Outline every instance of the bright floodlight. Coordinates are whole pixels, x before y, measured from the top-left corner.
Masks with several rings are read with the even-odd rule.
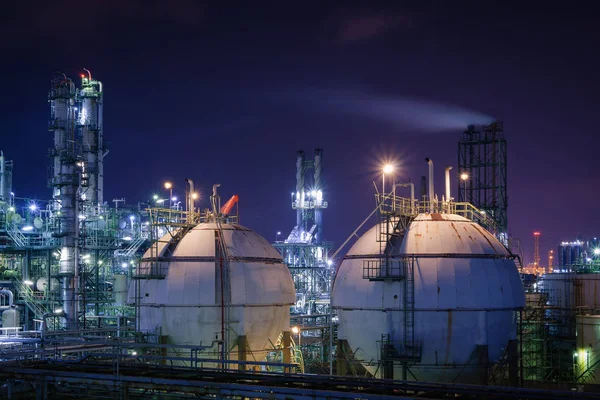
[[[198,199],[199,196],[197,192],[193,192],[191,196],[193,197],[191,198],[195,200]]]
[[[166,189],[171,189],[172,187],[172,183],[168,181],[164,183],[165,190]]]
[[[154,194],[153,197],[154,200],[157,200],[158,199],[158,195]]]
[[[600,248],[595,248],[593,251],[594,255],[600,255]]]
[[[29,280],[24,280],[24,282],[22,282],[26,285],[31,286],[35,283]]]
[[[298,334],[300,332],[300,328],[297,326],[295,326],[291,328],[291,330],[294,334]]]
[[[22,227],[22,230],[28,232],[28,231],[32,231],[33,230],[33,226],[29,225],[25,225],[27,226]]]
[[[128,266],[129,265],[125,262],[123,262],[121,266],[123,267],[121,268],[127,268]]]
[[[469,179],[469,174],[465,173],[461,173],[460,178],[461,180],[465,181]]]
[[[175,196],[174,195],[171,199],[171,201],[175,202],[176,200],[177,202],[177,197]]]
[[[383,173],[388,174],[393,172],[394,168],[394,166],[390,164],[386,164],[383,168]]]
[[[37,206],[35,203],[33,203],[29,205],[29,210],[32,211],[36,211],[38,207]]]
[[[133,215],[132,215],[128,218],[132,221],[136,220],[135,219],[135,216]]]
[[[278,230],[277,235],[281,235],[281,232],[279,231]]]
[[[54,313],[59,314],[60,314],[64,311],[62,309],[58,308],[59,309],[55,309],[54,312]]]

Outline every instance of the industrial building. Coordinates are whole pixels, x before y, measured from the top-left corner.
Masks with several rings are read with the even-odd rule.
[[[547,274],[534,286],[524,286],[519,275],[520,257],[507,233],[506,143],[501,123],[467,128],[458,146],[458,173],[446,166],[444,193],[435,192],[433,159],[425,159],[429,173],[417,198],[412,182],[376,187],[375,208],[337,250],[325,240],[324,213],[328,205],[324,186],[323,149],[316,149],[310,161],[302,150],[296,154],[296,186],[289,197],[297,219],[289,234],[271,243],[238,222],[236,194],[221,205],[220,184],[213,185],[209,210],[196,209],[194,183],[188,179],[184,208],[169,198],[129,205],[122,198],[109,202],[104,198],[103,85],[86,70],[77,84],[61,73],[51,82],[49,130],[53,133],[49,199],[31,199],[12,192],[13,163],[0,153],[0,305],[3,314],[0,332],[0,393],[3,398],[281,398],[440,398],[448,396],[470,398],[600,398],[594,386],[583,384],[596,379],[597,302],[595,271]],[[382,174],[393,173],[390,165]]]

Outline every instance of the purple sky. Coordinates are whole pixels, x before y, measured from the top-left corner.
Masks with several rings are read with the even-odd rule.
[[[541,230],[541,258],[561,240],[600,235],[600,215],[596,210],[600,170],[596,154],[600,145],[596,117],[600,92],[599,27],[593,3],[526,2],[453,2],[431,1],[366,3],[304,2],[253,2],[254,7],[222,8],[218,2],[176,1],[116,1],[88,2],[64,1],[3,4],[0,14],[1,71],[3,94],[0,98],[0,149],[15,163],[14,190],[18,196],[48,198],[46,150],[53,140],[46,128],[48,113],[46,94],[54,71],[62,71],[75,78],[84,66],[105,84],[105,139],[112,147],[105,164],[106,198],[126,197],[132,204],[160,190],[160,183],[167,178],[183,189],[185,177],[193,178],[205,194],[213,183],[221,183],[224,198],[239,193],[241,222],[274,241],[276,231],[289,232],[295,220],[288,199],[294,187],[295,150],[324,148],[326,194],[330,207],[325,213],[325,238],[340,243],[373,208],[371,180],[379,179],[379,164],[388,157],[400,163],[400,178],[416,181],[428,171],[424,158],[431,157],[436,165],[436,189],[443,191],[443,166],[457,164],[457,142],[465,124],[496,118],[503,121],[508,143],[509,231],[524,242],[527,263],[532,260],[532,231]]]

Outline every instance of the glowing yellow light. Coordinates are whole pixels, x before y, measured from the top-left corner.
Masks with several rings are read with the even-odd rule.
[[[464,181],[468,180],[469,179],[469,175],[467,173],[463,173],[460,175],[460,179]]]
[[[298,334],[300,332],[300,328],[297,326],[295,326],[291,328],[291,330],[294,334]]]
[[[394,170],[394,166],[390,164],[386,164],[383,168],[383,173],[388,174],[393,172]]]
[[[171,189],[172,187],[172,183],[168,181],[164,183],[165,190],[166,189]]]
[[[198,193],[194,192],[194,194],[193,192],[191,196],[194,200],[198,199],[199,196]]]

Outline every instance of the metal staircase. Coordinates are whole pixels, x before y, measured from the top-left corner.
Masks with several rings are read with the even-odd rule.
[[[19,297],[29,309],[35,316],[38,320],[43,320],[44,316],[52,311],[48,309],[36,298],[33,291],[29,286],[25,285],[16,279],[13,283],[16,290],[19,295]],[[60,323],[53,318],[48,320],[48,330],[55,330],[60,327]]]
[[[130,243],[128,247],[124,249],[118,249],[114,251],[115,258],[127,258],[131,257],[136,254],[139,249],[146,239],[140,235],[135,237]]]
[[[27,238],[20,232],[16,224],[12,223],[8,223],[10,224],[7,224],[7,229],[6,231],[17,247],[22,247],[26,246],[27,242]]]

